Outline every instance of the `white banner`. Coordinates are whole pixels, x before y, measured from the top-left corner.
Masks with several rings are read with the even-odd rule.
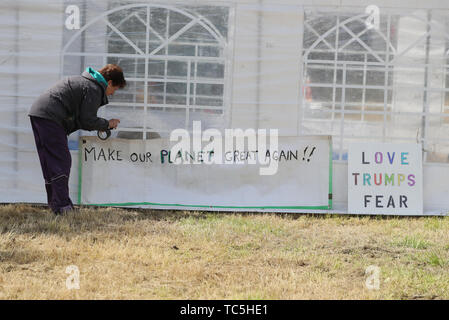
[[[176,164],[170,161],[169,152],[174,143],[167,139],[139,140],[111,139],[102,141],[95,137],[80,137],[80,163],[79,204],[152,207],[159,208],[241,210],[250,209],[255,211],[268,209],[272,211],[319,210],[331,210],[332,202],[332,144],[330,136],[307,136],[305,137],[279,137],[278,151],[270,150],[269,157],[278,164],[276,173],[272,175],[260,175],[261,164],[239,163],[211,164],[202,163],[196,164]],[[246,151],[235,150],[230,154],[224,156],[230,160],[241,159],[245,160],[252,155]],[[210,156],[204,153],[203,157]]]
[[[422,150],[420,144],[373,143],[354,143],[349,146],[348,167],[348,213],[372,214],[423,215],[423,197]]]

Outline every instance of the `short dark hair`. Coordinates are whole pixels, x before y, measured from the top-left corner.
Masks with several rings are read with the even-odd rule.
[[[113,85],[113,86],[117,86],[121,88],[125,87],[126,83],[123,72],[122,68],[117,65],[113,64],[108,64],[99,70],[99,73],[101,73],[105,79],[107,81],[111,80]]]

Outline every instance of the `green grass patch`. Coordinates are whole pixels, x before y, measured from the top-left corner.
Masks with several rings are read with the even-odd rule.
[[[433,245],[432,243],[424,239],[420,236],[405,236],[403,239],[396,241],[393,243],[395,246],[415,249],[419,249],[421,250],[426,249]]]
[[[443,267],[446,263],[446,261],[439,255],[435,252],[432,252],[427,255],[427,259],[426,260],[429,265]]]

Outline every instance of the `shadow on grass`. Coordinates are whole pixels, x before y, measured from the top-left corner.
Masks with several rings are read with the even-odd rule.
[[[2,270],[8,272],[9,272],[15,269],[19,265],[29,264],[30,263],[41,260],[45,257],[44,253],[38,250],[33,250],[16,249],[12,250],[0,250],[0,262],[9,264]]]
[[[289,219],[294,220],[306,217],[313,219],[320,219],[324,220],[335,219],[345,220],[358,219],[381,220],[397,220],[404,219],[421,220],[426,218],[445,219],[449,218],[449,212],[447,216],[437,215],[420,216],[412,215],[381,215],[334,213],[296,213],[290,212],[258,211],[211,211],[205,210],[197,211],[156,209],[132,208],[120,207],[121,210],[138,212],[144,215],[152,216],[157,215],[166,216],[171,219],[178,219],[190,217],[201,219],[213,216],[225,215],[232,216],[238,215],[243,216],[253,216],[270,215],[285,219]],[[100,210],[106,207],[86,206],[82,207]]]
[[[343,221],[353,219],[386,220],[391,219],[421,219],[425,217],[383,216],[333,214],[281,213],[269,212],[241,212],[219,211],[194,211],[132,208],[121,208],[86,206],[78,206],[76,211],[63,216],[55,216],[45,205],[37,204],[0,204],[0,234],[11,232],[25,234],[34,234],[38,233],[63,235],[97,231],[120,231],[127,222],[150,221],[162,221],[173,222],[188,218],[193,219],[207,219],[228,216],[252,217],[269,215],[288,220],[295,220],[304,217],[308,219],[337,219]]]
[[[111,231],[118,230],[128,222],[147,220],[158,221],[171,221],[194,215],[194,213],[180,212],[157,210],[142,210],[115,208],[76,206],[76,211],[63,215],[56,215],[49,210],[47,206],[32,204],[4,204],[0,206],[0,234],[4,234],[10,232],[24,234],[57,234],[61,235],[97,231]]]

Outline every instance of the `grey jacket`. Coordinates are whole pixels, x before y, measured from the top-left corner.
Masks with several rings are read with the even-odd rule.
[[[106,95],[106,86],[93,78],[88,72],[84,71],[81,76],[75,76],[66,78],[60,81],[41,95],[33,104],[29,112],[29,116],[33,116],[51,120],[63,126],[67,135],[79,129],[88,130],[106,130],[109,126],[109,121],[103,118],[97,117],[97,112],[100,107],[108,103],[108,99]]]

